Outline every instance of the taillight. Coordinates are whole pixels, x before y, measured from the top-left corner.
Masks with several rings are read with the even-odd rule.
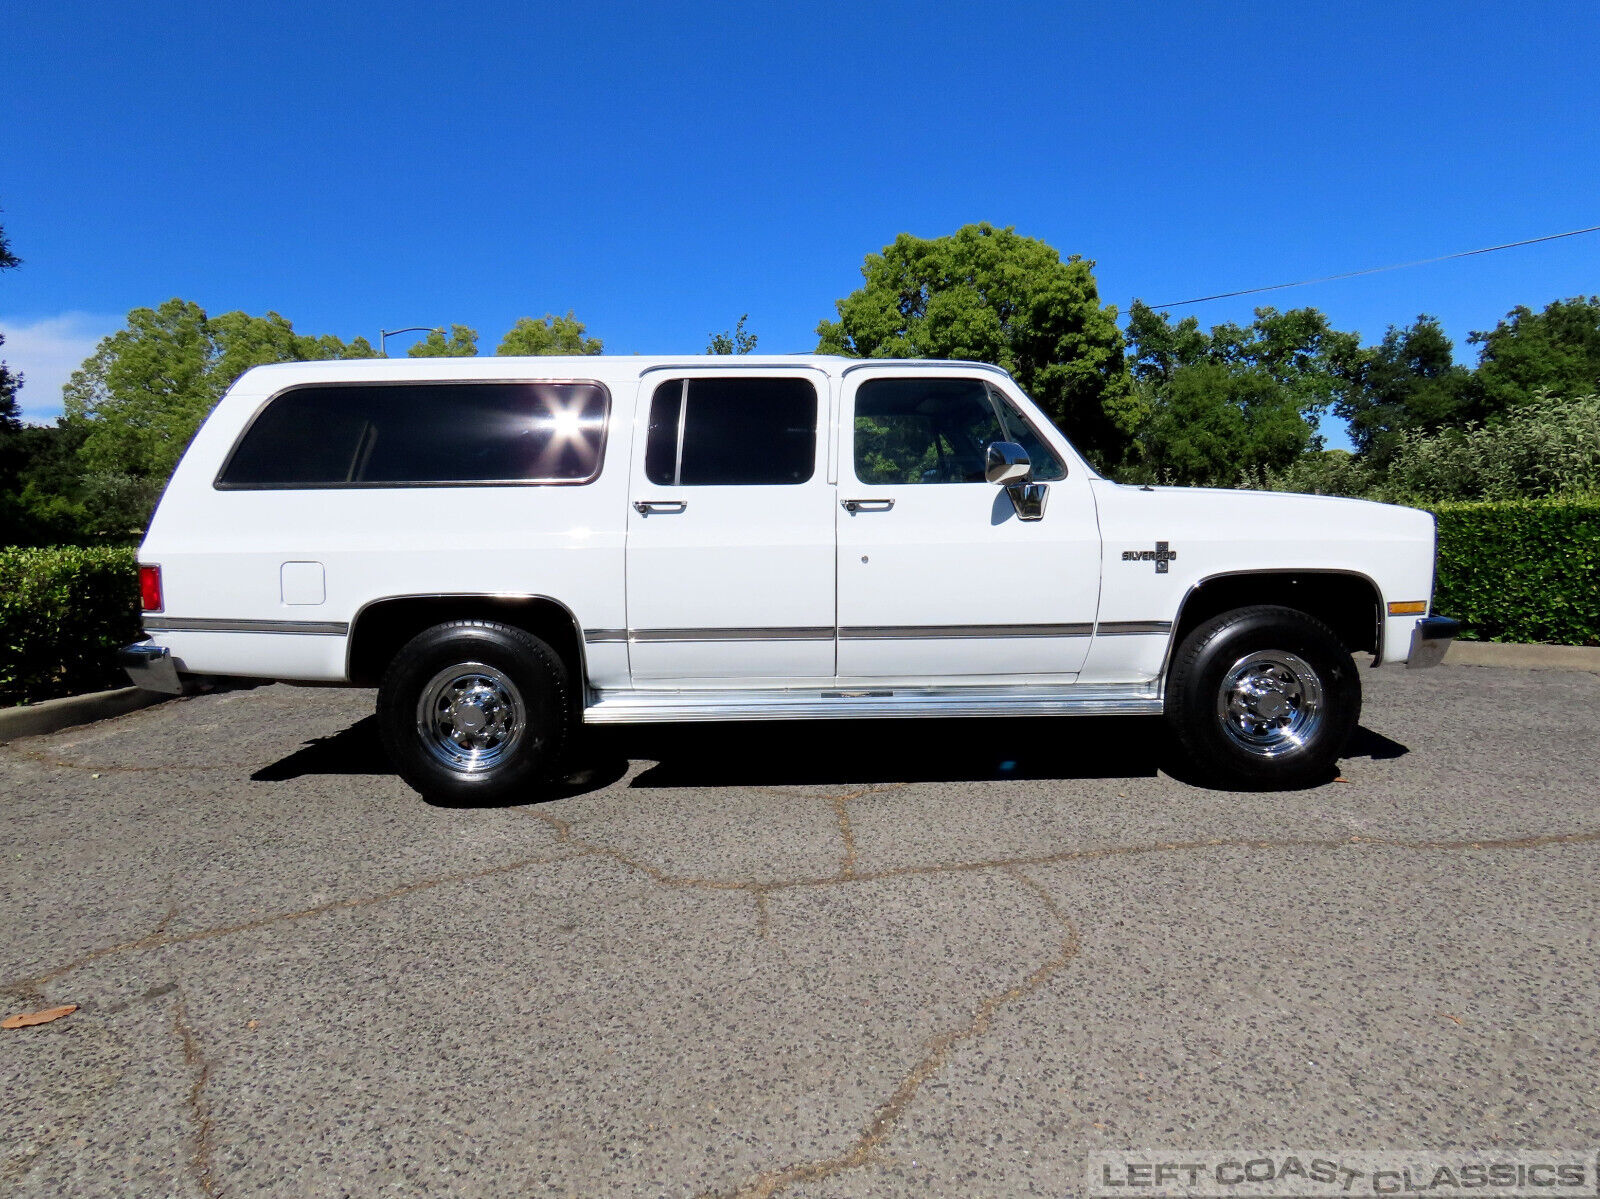
[[[158,565],[139,565],[140,597],[142,610],[146,612],[161,612],[163,608],[161,570]]]

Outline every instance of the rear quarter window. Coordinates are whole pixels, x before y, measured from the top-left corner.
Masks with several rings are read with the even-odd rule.
[[[222,489],[280,489],[473,485],[504,483],[587,483],[598,475],[603,455],[609,406],[609,393],[597,382],[456,382],[405,384],[308,385],[287,390],[270,400],[241,435],[215,482]]]

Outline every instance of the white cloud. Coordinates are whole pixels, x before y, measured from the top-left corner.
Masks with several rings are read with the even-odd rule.
[[[72,373],[94,350],[101,339],[122,327],[125,318],[78,312],[69,312],[27,323],[15,322],[0,316],[0,332],[5,338],[0,355],[12,371],[26,376],[17,398],[25,421],[38,424],[52,423],[62,410],[62,388]]]

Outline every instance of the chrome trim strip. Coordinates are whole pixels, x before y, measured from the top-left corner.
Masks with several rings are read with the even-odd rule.
[[[346,636],[349,627],[347,622],[327,621],[304,621],[214,618],[184,618],[159,616],[143,624],[147,633],[188,631]]]
[[[684,628],[678,629],[627,630],[627,638],[630,643],[785,641],[832,641],[836,632],[831,626],[823,627]]]
[[[1138,621],[1104,622],[1097,625],[1096,634],[1102,636],[1169,634],[1172,628],[1171,621]]]
[[[665,372],[683,373],[692,378],[712,377],[718,373],[739,371],[770,372],[776,377],[787,372],[792,375],[796,372],[808,371],[826,378],[830,375],[824,365],[813,362],[781,362],[763,361],[751,363],[727,360],[728,356],[707,356],[699,360],[667,361],[644,367],[639,372],[638,378],[642,382],[649,374]],[[804,353],[789,355],[757,356],[809,358],[818,356]]]
[[[924,688],[849,691],[787,689],[703,691],[686,690],[602,691],[583,714],[586,724],[796,719],[1098,715],[1159,715],[1164,708],[1155,681],[1125,685],[1063,684],[1012,687]]]
[[[686,376],[681,383],[680,390],[673,478],[672,486],[681,486],[681,468],[689,398],[689,380]]]
[[[884,640],[1042,638],[1090,636],[1095,628],[1091,622],[1056,624],[889,626],[840,627],[839,634],[840,640]]]
[[[716,628],[616,629],[586,629],[583,633],[585,642],[596,643],[626,641],[637,643],[756,641],[826,641],[837,637],[843,640],[905,640],[1087,637],[1096,630],[1092,622],[1058,624],[893,626],[827,627]]]
[[[977,372],[990,373],[1014,382],[1008,371],[996,365],[965,360],[895,359],[869,359],[845,366],[838,374],[842,378],[858,370],[876,368],[928,367],[939,368],[939,372],[956,371],[964,373]]]
[[[347,643],[345,663],[345,678],[349,680],[358,638],[354,635],[360,631],[363,618],[373,607],[399,602],[421,600],[516,602],[533,601],[549,604],[560,611],[569,623],[577,641],[583,685],[587,686],[588,675],[587,662],[584,658],[584,643],[578,618],[566,604],[549,595],[534,593],[486,592],[448,593],[431,592],[384,595],[368,600],[356,611],[350,623],[351,635]]]
[[[1372,587],[1376,602],[1375,613],[1375,645],[1373,665],[1378,666],[1383,660],[1386,609],[1382,590],[1371,576],[1359,571],[1334,567],[1275,567],[1216,572],[1191,581],[1178,603],[1177,620],[1181,623],[1186,605],[1204,585],[1218,579],[1270,574],[1335,575],[1360,579]],[[1163,687],[1178,643],[1175,638],[1169,641],[1160,676]]]

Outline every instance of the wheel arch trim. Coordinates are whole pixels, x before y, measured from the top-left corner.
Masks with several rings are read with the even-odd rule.
[[[535,601],[549,604],[560,611],[571,625],[576,648],[578,677],[576,690],[581,695],[587,690],[589,677],[583,627],[569,605],[552,596],[540,592],[423,592],[379,596],[365,602],[355,611],[349,622],[345,650],[345,672],[347,680],[353,678],[354,657],[361,620],[371,609],[381,605],[415,600],[436,601],[505,601],[514,602]]]
[[[1381,663],[1385,628],[1383,591],[1375,579],[1365,572],[1347,568],[1325,567],[1262,567],[1211,573],[1191,582],[1182,595],[1173,616],[1170,633],[1159,676],[1160,692],[1164,700],[1172,661],[1178,642],[1178,632],[1182,625],[1184,612],[1196,593],[1207,584],[1223,579],[1278,575],[1305,575],[1340,576],[1357,579],[1371,587],[1375,600],[1374,613],[1374,660]]]

